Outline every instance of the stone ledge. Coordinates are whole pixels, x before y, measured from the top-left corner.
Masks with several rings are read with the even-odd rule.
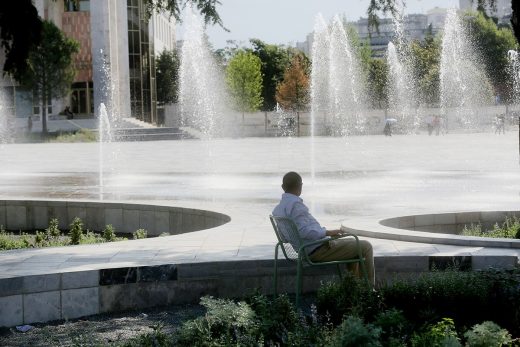
[[[114,268],[76,272],[54,273],[44,275],[7,278],[0,279],[0,326],[9,326],[62,319],[71,319],[88,315],[172,304],[197,303],[202,295],[212,295],[224,298],[242,297],[250,294],[257,289],[266,294],[273,293],[273,260],[253,260],[147,266]],[[407,277],[437,269],[442,269],[456,265],[465,270],[482,270],[490,267],[510,269],[517,265],[518,260],[516,256],[438,256],[419,255],[415,256],[375,256],[376,279],[378,283],[389,282],[398,277]],[[306,267],[304,271],[304,292],[315,291],[322,282],[337,276],[336,266]],[[294,262],[279,260],[279,291],[293,293],[295,289],[296,269]]]
[[[179,234],[217,227],[229,222],[231,218],[224,214],[211,211],[168,206],[121,203],[79,201],[23,200],[0,200],[0,223],[6,230],[11,231],[42,229],[47,228],[50,218],[58,218],[60,229],[67,230],[75,217],[80,217],[84,223],[84,228],[92,230],[103,230],[106,224],[112,224],[118,233],[131,234],[142,227],[147,230],[149,236],[157,236],[163,233]]]
[[[484,226],[502,222],[508,217],[520,217],[520,211],[472,211],[468,212],[444,213],[406,216],[380,219],[378,223],[376,219],[352,219],[344,222],[340,228],[345,231],[361,236],[383,239],[413,242],[438,244],[477,247],[509,248],[520,249],[520,240],[504,238],[474,237],[453,234],[457,231],[462,229],[465,224],[480,223]]]

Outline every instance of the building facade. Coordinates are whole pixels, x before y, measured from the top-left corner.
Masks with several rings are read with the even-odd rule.
[[[386,53],[389,42],[395,40],[395,25],[393,19],[389,18],[383,18],[379,19],[378,30],[369,26],[368,18],[360,18],[359,20],[346,23],[355,29],[358,34],[361,41],[369,41],[373,56],[378,57],[383,57]],[[404,16],[403,21],[403,33],[406,39],[411,40],[423,40],[430,33],[434,35],[443,29],[445,20],[447,13],[447,9],[437,7],[424,14],[412,14]],[[312,53],[313,33],[307,34],[306,41],[296,43],[296,47],[309,56]]]
[[[76,72],[70,95],[60,100],[53,100],[49,103],[47,111],[51,118],[59,114],[67,105],[76,116],[81,117],[92,117],[97,113],[99,105],[103,102],[115,115],[123,117],[133,117],[151,123],[157,122],[155,71],[155,56],[164,50],[171,50],[175,48],[175,19],[164,13],[155,13],[148,19],[143,0],[35,0],[34,4],[41,18],[52,22],[63,31],[65,35],[79,42],[79,51],[74,58],[74,65]],[[13,113],[16,117],[41,116],[40,105],[32,104],[30,93],[20,90],[10,78],[3,78],[0,83],[6,97],[12,98]]]

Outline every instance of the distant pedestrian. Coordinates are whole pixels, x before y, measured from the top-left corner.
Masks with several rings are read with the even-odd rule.
[[[505,134],[505,116],[502,114],[501,114],[497,116],[495,122],[495,134],[501,134],[499,133]]]
[[[427,125],[428,135],[432,135],[434,128],[433,122],[434,118],[433,116],[429,116],[427,121]]]
[[[433,119],[432,126],[433,124],[433,129],[434,129],[437,136],[439,135],[441,127],[441,120],[440,116],[436,115]]]
[[[383,132],[385,135],[386,136],[392,136],[392,123],[396,122],[398,121],[394,118],[386,118],[385,121],[385,126]]]
[[[73,113],[70,109],[69,105],[68,107],[67,105],[64,110],[64,114],[66,115],[67,119],[73,119],[74,114]]]

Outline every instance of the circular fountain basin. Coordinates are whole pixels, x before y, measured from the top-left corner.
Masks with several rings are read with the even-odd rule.
[[[342,230],[354,233],[360,236],[375,238],[414,242],[431,243],[464,246],[483,247],[520,248],[520,240],[516,239],[466,236],[459,235],[465,225],[481,223],[484,229],[492,227],[496,223],[502,223],[507,218],[520,217],[520,211],[473,211],[471,212],[459,212],[412,215],[379,219],[367,218],[350,220],[342,222]]]
[[[70,224],[75,217],[79,217],[83,221],[85,229],[94,230],[103,230],[107,224],[111,224],[118,234],[131,234],[140,229],[146,229],[149,237],[157,236],[164,233],[174,235],[217,227],[231,221],[230,217],[224,214],[211,211],[178,207],[141,204],[79,201],[68,201],[0,200],[0,224],[5,229],[10,231],[25,230],[42,230],[48,227],[49,220],[56,217],[59,222],[59,228],[63,230],[68,229]]]

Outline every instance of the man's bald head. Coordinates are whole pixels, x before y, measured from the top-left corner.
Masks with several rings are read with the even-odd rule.
[[[301,194],[302,180],[301,176],[298,173],[294,172],[289,172],[284,175],[282,183],[282,189],[287,193],[292,193],[296,195],[297,195]]]

